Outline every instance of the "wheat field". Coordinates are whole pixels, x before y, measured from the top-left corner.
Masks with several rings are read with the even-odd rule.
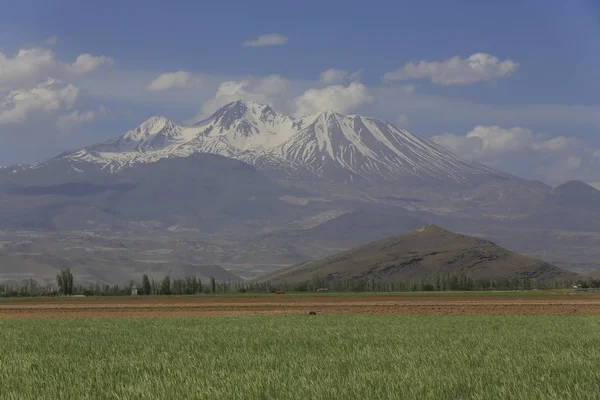
[[[48,319],[0,320],[0,399],[438,399],[598,399],[600,387],[600,316],[306,316],[257,317]]]

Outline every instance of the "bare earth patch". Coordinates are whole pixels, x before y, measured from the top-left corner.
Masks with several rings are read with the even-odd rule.
[[[557,315],[600,314],[600,296],[470,297],[429,297],[375,296],[287,296],[283,295],[263,296],[242,296],[154,297],[118,298],[81,298],[0,303],[0,318],[75,318],[98,317],[155,317],[178,316],[235,316],[307,314],[312,311],[320,315],[349,314],[360,315]]]

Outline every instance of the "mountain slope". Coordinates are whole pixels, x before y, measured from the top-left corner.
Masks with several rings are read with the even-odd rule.
[[[242,162],[211,154],[195,154],[189,157],[164,159],[154,163],[139,164],[115,174],[107,173],[87,174],[87,180],[64,182],[62,174],[46,176],[43,168],[27,170],[9,177],[18,179],[0,187],[0,228],[26,229],[39,228],[56,230],[73,229],[88,229],[139,230],[149,234],[155,229],[166,230],[200,230],[205,233],[227,230],[231,233],[246,230],[253,233],[256,229],[255,223],[260,227],[273,221],[280,221],[285,224],[294,219],[304,209],[279,199],[285,195],[302,195],[302,191],[282,187],[252,166]],[[80,177],[75,173],[74,178]]]
[[[429,140],[376,119],[355,115],[343,115],[331,112],[323,112],[300,118],[289,117],[278,113],[268,106],[238,101],[224,106],[209,118],[191,126],[179,125],[163,117],[153,117],[138,127],[115,139],[58,157],[48,163],[67,160],[74,170],[85,170],[84,165],[89,164],[114,172],[142,163],[151,163],[165,158],[184,157],[197,153],[211,153],[244,161],[262,170],[277,171],[290,175],[299,174],[339,181],[351,181],[355,179],[378,180],[404,180],[408,182],[445,182],[449,184],[473,185],[508,176],[490,168],[464,160]],[[46,166],[42,164],[33,166],[37,168]]]
[[[575,278],[574,274],[538,260],[515,253],[482,239],[453,233],[432,225],[426,225],[403,235],[391,237],[340,253],[322,260],[296,265],[259,278],[260,281],[269,281],[275,283],[300,283],[308,281],[315,276],[320,276],[330,280],[346,279],[409,280],[431,277],[436,274],[456,275],[462,273],[474,278],[532,278],[543,280]]]

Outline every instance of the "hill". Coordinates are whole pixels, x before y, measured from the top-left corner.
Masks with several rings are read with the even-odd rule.
[[[561,269],[547,263],[502,248],[489,241],[448,231],[434,225],[425,225],[406,234],[391,237],[349,250],[318,261],[309,262],[290,267],[259,278],[258,280],[290,284],[306,282],[317,276],[330,280],[349,279],[367,279],[401,281],[422,279],[439,274],[457,275],[463,273],[472,278],[533,278],[543,281],[575,278],[575,274]]]

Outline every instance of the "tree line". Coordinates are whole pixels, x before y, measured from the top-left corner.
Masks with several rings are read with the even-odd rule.
[[[138,295],[189,295],[212,294],[253,293],[265,293],[277,291],[296,292],[310,292],[325,288],[331,292],[399,292],[422,291],[469,291],[550,289],[569,288],[574,284],[584,288],[600,288],[600,280],[557,280],[541,282],[535,279],[511,278],[471,278],[464,274],[453,275],[437,274],[427,278],[415,280],[396,281],[369,279],[350,279],[332,280],[319,276],[315,276],[307,282],[292,284],[285,283],[277,284],[266,282],[217,282],[213,276],[205,284],[200,277],[193,276],[171,279],[168,275],[159,281],[144,274],[141,278],[141,283],[132,280],[126,285],[89,284],[85,285],[75,283],[72,272],[67,268],[57,273],[56,284],[41,285],[32,279],[20,285],[0,284],[0,296],[6,297],[51,295],[68,296],[75,295],[98,296],[128,296],[132,294],[132,289],[135,285]]]

